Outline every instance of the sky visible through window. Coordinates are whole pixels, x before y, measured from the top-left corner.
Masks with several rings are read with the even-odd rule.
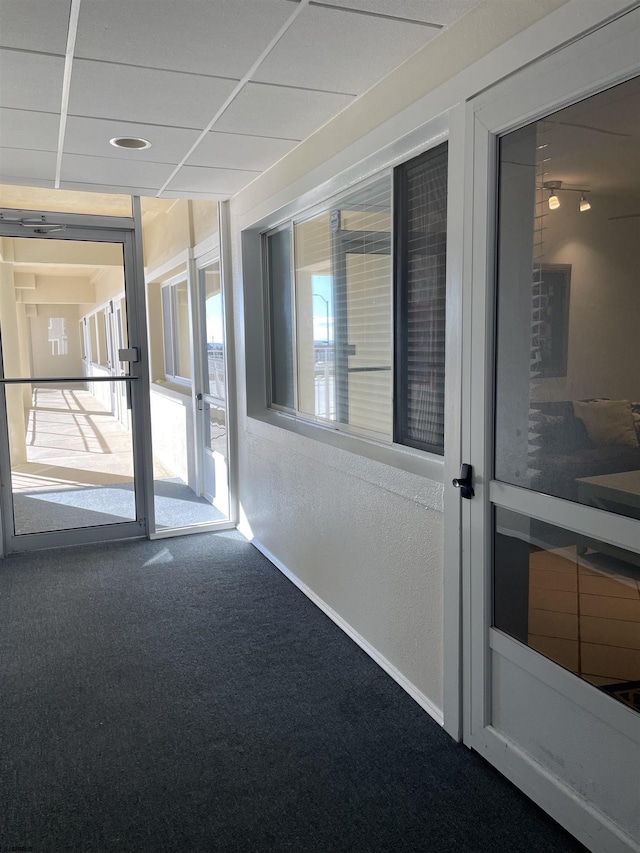
[[[332,277],[324,275],[313,275],[311,279],[313,300],[313,334],[315,343],[329,343],[333,341],[333,317],[332,294]]]

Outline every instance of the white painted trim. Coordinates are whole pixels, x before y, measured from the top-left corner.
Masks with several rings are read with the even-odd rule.
[[[491,481],[489,486],[490,500],[495,505],[579,534],[611,544],[629,551],[637,551],[640,538],[640,524],[637,519],[623,516],[593,507],[544,494],[498,481]]]
[[[71,5],[69,13],[69,18],[62,89],[61,103],[55,178],[54,187],[60,189],[62,164],[64,148],[72,72],[72,68],[76,43],[81,0],[71,0]]]
[[[198,269],[202,268],[219,259],[220,245],[219,232],[214,232],[203,240],[194,246],[192,250],[193,256],[196,260]]]
[[[546,657],[495,628],[491,628],[489,642],[490,648],[533,676],[544,684],[550,686],[568,699],[622,733],[632,741],[640,744],[640,726],[637,712],[617,701],[575,674],[563,668]]]
[[[594,853],[640,853],[640,845],[568,786],[564,784],[514,742],[490,726],[485,730],[483,741],[474,744],[474,748],[509,780],[590,850]]]
[[[145,284],[153,283],[174,272],[179,266],[185,266],[184,276],[186,277],[186,266],[191,256],[192,250],[187,249],[180,252],[167,261],[156,267],[150,270],[145,269]]]
[[[218,522],[211,522],[180,527],[158,529],[147,538],[154,540],[181,537],[186,535],[226,531],[235,529],[235,524],[226,520]]]
[[[261,542],[250,535],[249,540],[264,556],[296,586],[351,639],[376,663],[407,692],[409,696],[441,726],[444,725],[443,712],[374,647],[309,587],[268,550]]]

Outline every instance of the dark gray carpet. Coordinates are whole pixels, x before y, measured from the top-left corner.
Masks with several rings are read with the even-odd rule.
[[[451,740],[388,676],[250,545],[233,532],[151,542],[141,541],[33,553],[0,560],[0,730],[1,740],[0,849],[25,848],[35,851],[148,851],[154,853],[193,851],[295,851],[299,853],[422,851],[557,853],[584,849],[476,755]]]

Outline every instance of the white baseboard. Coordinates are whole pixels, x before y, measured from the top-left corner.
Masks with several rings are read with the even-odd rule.
[[[428,713],[440,726],[444,724],[443,712],[411,682],[390,662],[308,586],[267,549],[260,541],[254,538],[249,538],[252,544],[277,568],[360,647],[419,704],[422,709]]]

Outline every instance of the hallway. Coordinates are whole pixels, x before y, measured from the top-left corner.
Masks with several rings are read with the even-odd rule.
[[[194,852],[397,853],[401,851],[491,853],[576,853],[584,849],[472,751],[454,742],[404,691],[241,536],[230,532],[148,542],[142,541],[37,552],[6,558],[0,576],[0,678],[3,685],[0,732],[3,748],[0,847],[23,846],[36,851],[89,851]]]
[[[135,519],[132,431],[111,413],[104,403],[78,383],[78,387],[34,386],[32,393],[32,406],[25,413],[27,462],[11,466],[16,535],[104,524]],[[198,497],[170,470],[154,458],[154,472],[157,523],[159,527],[210,520],[212,509],[208,502]]]

